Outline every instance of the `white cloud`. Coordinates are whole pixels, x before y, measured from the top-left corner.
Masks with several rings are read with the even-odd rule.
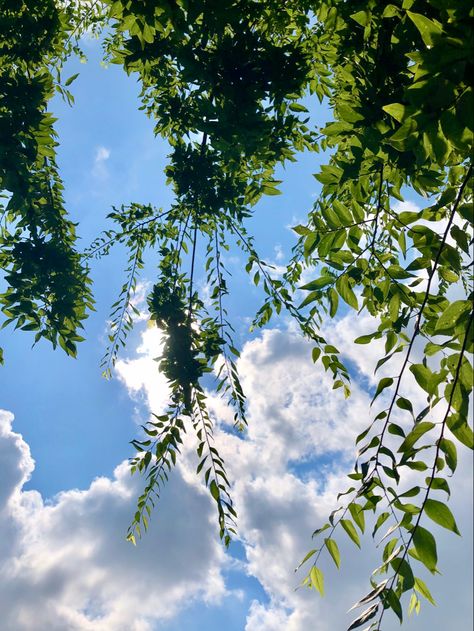
[[[351,399],[345,401],[340,391],[333,391],[330,377],[310,360],[310,346],[292,331],[266,330],[259,337],[245,345],[238,364],[244,390],[250,403],[248,432],[244,440],[223,430],[219,422],[232,423],[232,415],[225,402],[213,395],[209,396],[209,407],[217,420],[216,441],[234,485],[233,495],[239,517],[238,527],[247,555],[247,572],[259,580],[269,596],[270,603],[253,602],[248,615],[246,631],[302,631],[308,628],[323,631],[344,627],[355,616],[344,612],[369,589],[368,576],[379,563],[378,553],[369,539],[363,554],[357,552],[344,534],[338,537],[344,568],[339,575],[326,558],[325,567],[328,583],[328,597],[322,600],[306,589],[294,590],[302,576],[294,574],[295,566],[312,546],[311,532],[325,521],[329,513],[336,505],[336,494],[349,486],[343,472],[349,470],[352,463],[354,436],[370,422],[369,397],[355,382]],[[352,322],[348,316],[328,331],[357,365],[361,375],[373,383],[371,376],[377,355],[349,342],[349,332],[353,338],[370,330],[370,322]],[[450,598],[456,598],[461,612],[463,595],[467,598],[468,588],[457,592],[450,579],[429,581],[434,593],[448,592],[451,596],[438,598],[445,608],[434,617],[426,612],[410,628],[429,629],[434,619],[449,621],[453,614]],[[440,533],[440,567],[456,575],[454,557],[462,558],[462,546],[449,534]],[[471,480],[466,458],[459,474],[466,481],[453,507],[469,538],[468,513],[464,507]],[[194,475],[194,460],[185,449],[187,480],[199,484]],[[156,396],[153,382],[142,377],[142,383],[150,402]],[[469,614],[468,605],[459,615],[459,620]],[[450,551],[448,555],[441,555],[443,546]],[[299,466],[310,467],[306,475]],[[466,574],[466,586],[473,579]]]
[[[414,202],[407,200],[403,201],[396,201],[393,205],[393,210],[398,213],[405,212],[420,212],[420,206]]]
[[[102,179],[107,178],[108,174],[106,163],[110,158],[111,152],[107,147],[102,146],[98,146],[95,150],[94,160],[94,164],[92,172],[95,177]]]
[[[141,322],[149,320],[149,315],[147,303],[147,298],[152,286],[151,282],[147,280],[138,281],[130,301],[133,307],[135,307],[139,312],[138,314],[134,313],[132,315],[134,322]]]
[[[175,472],[154,516],[152,528],[137,548],[129,547],[122,539],[142,480],[129,477],[124,463],[116,469],[113,479],[100,478],[84,491],[68,491],[58,496],[50,507],[44,505],[39,493],[20,491],[34,464],[23,440],[9,428],[10,419],[4,416],[0,455],[11,454],[1,461],[6,469],[0,485],[0,498],[10,498],[2,516],[9,545],[0,543],[5,581],[1,606],[7,613],[5,631],[42,629],[82,631],[146,631],[157,628],[157,619],[176,615],[184,599],[217,599],[226,593],[221,571],[229,563],[217,539],[214,509],[196,476],[191,443],[184,447],[181,467]],[[368,578],[380,555],[369,539],[360,553],[343,533],[337,536],[342,558],[342,569],[339,574],[326,554],[324,564],[327,596],[323,600],[305,588],[294,591],[303,576],[293,569],[314,544],[310,536],[337,504],[336,494],[347,487],[345,473],[352,465],[354,436],[369,422],[368,396],[356,382],[351,399],[345,401],[340,391],[332,391],[330,377],[310,360],[310,346],[292,331],[267,330],[244,347],[238,366],[249,403],[249,429],[244,439],[224,431],[231,418],[226,403],[210,394],[209,404],[216,423],[215,439],[234,485],[233,496],[239,516],[238,530],[248,558],[242,571],[256,578],[267,592],[268,602],[252,601],[247,618],[245,631],[327,631],[344,628],[355,615],[344,612],[370,588]],[[436,628],[468,628],[472,612],[470,606],[471,566],[464,561],[471,555],[472,476],[468,455],[462,452],[451,506],[463,534],[463,541],[448,532],[438,532],[440,567],[445,576],[426,579],[440,607],[423,606],[420,618],[409,621],[408,629],[420,631]],[[149,408],[158,413],[166,406],[167,386],[152,358],[158,356],[162,338],[156,329],[145,330],[137,356],[117,363],[120,377],[133,397],[144,396]],[[374,356],[347,346],[350,357],[356,362],[361,375],[369,376]],[[331,329],[341,346],[346,348],[348,329],[354,336],[355,323],[344,320]],[[398,622],[387,619],[386,631],[398,628]],[[364,334],[370,322],[361,324]]]
[[[213,508],[204,490],[186,483],[177,470],[162,497],[160,509],[154,517],[153,527],[136,548],[123,540],[143,480],[130,476],[127,464],[123,463],[116,468],[113,479],[97,478],[86,491],[72,490],[61,493],[49,504],[45,504],[38,492],[21,490],[35,466],[23,438],[11,429],[12,415],[0,410],[0,482],[2,542],[0,546],[0,609],[2,613],[1,631],[147,631],[154,628],[156,621],[169,619],[196,598],[212,603],[226,594],[221,571],[226,560],[214,524]]]
[[[151,326],[142,334],[142,343],[137,349],[138,358],[123,360],[118,360],[115,367],[118,377],[126,386],[131,397],[139,400],[143,398],[143,394],[146,393],[146,399],[151,412],[158,414],[162,413],[168,404],[169,396],[169,389],[167,380],[159,371],[158,363],[156,359],[162,354],[163,340],[162,334],[156,326]]]
[[[274,249],[276,261],[280,261],[281,262],[284,258],[285,257],[283,249],[280,243],[273,247],[275,248]]]
[[[108,160],[110,156],[111,151],[107,148],[102,146],[98,146],[96,150],[94,161],[96,165],[104,162]]]

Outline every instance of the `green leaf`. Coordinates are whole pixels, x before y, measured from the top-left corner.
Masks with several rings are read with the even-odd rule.
[[[378,337],[378,333],[374,333],[372,334],[364,335],[359,337],[354,340],[354,343],[359,344],[369,344],[377,335]]]
[[[411,402],[407,399],[403,397],[398,397],[396,403],[399,408],[410,412],[413,414],[413,407]]]
[[[392,297],[389,304],[389,313],[391,321],[394,322],[397,320],[400,307],[400,295],[396,292]]]
[[[424,353],[428,356],[432,356],[444,349],[443,348],[443,346],[429,342],[425,345]]]
[[[423,41],[428,48],[430,48],[438,41],[442,34],[442,30],[439,24],[438,24],[421,14],[407,11],[407,15],[419,31]]]
[[[428,476],[425,480],[425,481],[427,485],[431,483],[431,489],[436,490],[442,490],[446,492],[449,497],[450,495],[450,489],[448,484],[446,480],[443,478],[436,477],[431,480]]]
[[[471,305],[470,301],[459,300],[452,303],[447,307],[438,320],[435,329],[435,334],[447,334],[451,333],[462,316],[471,309]]]
[[[469,448],[472,449],[474,448],[474,436],[473,431],[468,424],[466,419],[463,415],[459,414],[451,414],[447,419],[447,425],[450,430],[455,437],[462,443]]]
[[[436,604],[428,588],[422,579],[421,579],[417,577],[415,579],[414,585],[414,589],[419,593],[433,605],[435,606]]]
[[[430,572],[434,573],[436,572],[437,558],[437,552],[435,539],[431,533],[421,526],[417,526],[413,535],[413,541],[418,558],[427,568]]]
[[[341,525],[344,529],[353,542],[360,548],[360,541],[359,536],[354,526],[351,521],[345,519],[341,519],[340,522]]]
[[[391,386],[394,382],[393,378],[391,378],[385,377],[380,380],[377,387],[375,394],[372,400],[372,404],[373,403],[383,390]]]
[[[383,18],[390,18],[400,16],[400,10],[397,6],[392,4],[388,4],[385,8],[382,15]]]
[[[213,498],[217,501],[219,501],[220,497],[220,492],[215,480],[212,480],[210,484],[210,491]]]
[[[359,505],[353,502],[351,502],[348,507],[354,522],[358,526],[362,533],[364,533],[365,527],[365,518],[363,508]]]
[[[333,208],[341,222],[342,225],[348,225],[353,224],[354,220],[348,208],[343,204],[337,200],[333,200]]]
[[[312,566],[310,573],[310,577],[312,585],[323,597],[324,595],[324,578],[323,574],[321,570],[315,566]]]
[[[302,565],[306,563],[306,561],[310,559],[312,556],[318,552],[318,549],[312,549],[307,553],[303,559],[299,564],[295,571],[297,571]]]
[[[338,308],[339,299],[338,295],[336,291],[332,286],[329,291],[330,318],[334,318],[337,312]]]
[[[409,461],[404,463],[404,465],[412,469],[413,470],[422,471],[426,471],[428,467],[428,465],[423,461]]]
[[[445,453],[446,458],[446,462],[450,468],[453,474],[457,467],[457,450],[455,444],[450,440],[443,437],[440,441],[440,446],[441,450]]]
[[[66,80],[65,84],[63,85],[67,86],[71,85],[77,78],[79,75],[79,73],[75,73],[77,74],[74,74]]]
[[[299,103],[290,103],[289,108],[291,111],[296,112],[303,112],[307,113],[308,111],[308,109],[306,107]]]
[[[372,537],[374,537],[376,533],[379,529],[385,522],[390,516],[390,513],[386,512],[382,512],[378,517],[372,533]]]
[[[403,429],[398,425],[394,423],[390,423],[388,426],[388,432],[391,434],[399,436],[403,438],[405,438],[405,433]]]
[[[399,103],[394,103],[382,107],[382,109],[390,115],[394,119],[401,123],[405,116],[406,106]]]
[[[312,535],[313,538],[318,535],[330,528],[330,524],[328,523],[327,523],[323,526],[315,530]]]
[[[403,613],[400,601],[397,595],[393,589],[389,589],[386,593],[386,600],[389,604],[391,608],[399,619],[401,625],[403,621]]]
[[[307,226],[305,226],[301,225],[297,225],[291,228],[296,233],[301,236],[306,236],[313,233],[312,232]]]
[[[321,276],[321,277],[299,288],[299,289],[314,291],[315,290],[319,290],[328,285],[333,283],[335,280],[335,278],[331,276]]]
[[[357,298],[353,291],[346,275],[342,275],[336,282],[336,288],[339,294],[346,303],[354,309],[358,311],[358,303]]]
[[[424,390],[429,393],[431,392],[431,385],[433,377],[432,371],[426,366],[422,364],[414,364],[410,366],[410,370],[414,376],[419,386]]]
[[[324,540],[327,548],[334,562],[339,569],[340,566],[340,554],[336,541],[330,538],[327,538]]]
[[[370,21],[370,14],[368,11],[364,11],[362,10],[351,15],[350,17],[360,25],[364,27],[366,27]]]
[[[408,614],[410,617],[414,610],[418,613],[420,608],[420,602],[416,594],[412,593],[410,597],[409,605],[408,610]]]
[[[403,586],[403,592],[412,589],[414,585],[414,577],[410,565],[405,559],[397,558],[391,561],[391,565],[394,571],[401,577]]]
[[[398,449],[398,452],[403,452],[410,451],[413,447],[416,442],[427,432],[434,428],[436,424],[429,422],[421,422],[416,424],[409,434],[408,434],[403,442]]]
[[[459,535],[461,534],[458,529],[453,515],[448,506],[439,501],[428,498],[425,503],[425,514],[436,523],[441,526]]]
[[[281,195],[282,193],[279,189],[275,188],[275,187],[264,184],[262,187],[262,193],[266,195],[271,196]]]
[[[344,121],[339,121],[326,125],[322,131],[326,136],[335,136],[343,132],[349,132],[353,130],[353,125]]]

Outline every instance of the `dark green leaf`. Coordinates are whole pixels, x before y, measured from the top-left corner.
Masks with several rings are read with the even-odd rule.
[[[393,378],[382,378],[379,382],[374,396],[372,400],[373,403],[375,400],[383,390],[389,387],[393,384]]]

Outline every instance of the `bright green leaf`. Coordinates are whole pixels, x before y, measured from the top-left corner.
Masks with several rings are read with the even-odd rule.
[[[310,574],[311,582],[313,586],[323,597],[324,595],[324,578],[323,574],[321,570],[314,565],[311,569]]]
[[[417,555],[421,562],[434,574],[436,570],[437,560],[437,552],[435,539],[431,533],[421,526],[417,526],[413,535],[413,541]]]
[[[439,525],[459,535],[461,534],[458,529],[453,515],[447,505],[439,501],[428,498],[425,503],[425,512],[427,516]]]

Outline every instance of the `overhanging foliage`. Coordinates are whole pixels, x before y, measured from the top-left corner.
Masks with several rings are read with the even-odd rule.
[[[75,356],[81,323],[92,304],[87,262],[108,253],[115,243],[127,244],[130,254],[126,278],[111,317],[110,344],[102,365],[108,376],[133,324],[132,296],[146,247],[160,252],[160,274],[148,298],[150,316],[166,337],[160,368],[171,384],[170,410],[147,423],[144,436],[132,441],[137,450],[131,466],[147,477],[128,536],[132,542],[147,526],[152,506],[178,457],[185,430],[193,427],[198,439],[199,470],[217,506],[221,536],[227,544],[235,532],[236,516],[224,463],[215,447],[201,377],[219,367],[218,388],[235,408],[235,427],[245,432],[245,401],[236,366],[237,351],[225,308],[227,284],[221,253],[233,242],[248,256],[247,270],[267,294],[253,324],[260,327],[286,309],[314,345],[312,357],[334,376],[334,388],[350,394],[350,375],[337,348],[320,334],[321,323],[347,309],[373,316],[374,330],[355,341],[360,344],[385,343],[376,369],[385,368],[373,396],[389,401],[358,438],[359,454],[344,501],[314,535],[323,541],[302,562],[309,569],[303,583],[323,593],[323,554],[341,565],[337,536],[347,536],[359,546],[367,512],[375,517],[374,538],[388,539],[382,550],[382,564],[371,577],[372,590],[355,605],[365,608],[349,628],[379,629],[387,609],[402,619],[401,596],[410,594],[409,611],[420,609],[420,596],[432,602],[428,587],[414,573],[418,564],[437,572],[436,540],[430,530],[431,521],[458,534],[455,518],[443,500],[450,490],[446,472],[456,471],[457,444],[474,447],[467,415],[472,384],[472,164],[472,9],[469,2],[444,0],[401,0],[394,2],[219,1],[158,1],[121,0],[63,5],[52,1],[0,3],[0,189],[6,197],[2,218],[0,259],[7,286],[0,299],[6,323],[48,339]],[[176,201],[166,210],[135,204],[113,210],[109,217],[116,224],[80,255],[75,248],[74,226],[66,217],[55,159],[55,135],[47,104],[56,89],[72,103],[67,81],[61,84],[61,65],[69,53],[80,54],[76,42],[87,27],[102,33],[106,58],[140,79],[142,105],[172,149],[166,173]],[[316,176],[323,188],[305,224],[294,228],[299,238],[283,279],[272,278],[272,268],[259,258],[245,224],[260,196],[279,194],[273,170],[303,149],[316,151],[331,148],[331,159]],[[334,119],[319,131],[311,129],[302,99],[307,93],[329,101]],[[206,271],[213,304],[207,308],[194,283],[197,249],[206,251]],[[396,210],[409,188],[428,200],[420,212]],[[405,390],[411,373],[427,403],[417,410]],[[300,288],[307,292],[302,304],[297,303]],[[309,271],[315,279],[302,285]]]

